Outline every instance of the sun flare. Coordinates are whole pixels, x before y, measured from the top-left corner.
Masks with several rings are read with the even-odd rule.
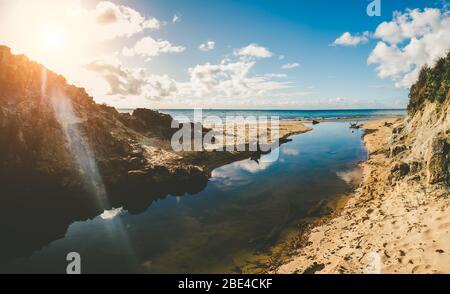
[[[42,45],[44,49],[49,50],[54,50],[63,48],[65,36],[62,30],[56,29],[49,29],[44,31],[42,39]]]

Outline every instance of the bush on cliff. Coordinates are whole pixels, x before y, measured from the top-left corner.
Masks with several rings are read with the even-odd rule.
[[[439,58],[436,62],[435,66],[431,68],[427,66],[421,69],[418,80],[411,88],[409,96],[410,100],[408,107],[408,112],[413,115],[422,105],[426,101],[442,103],[449,97],[450,81],[450,50],[445,58]]]

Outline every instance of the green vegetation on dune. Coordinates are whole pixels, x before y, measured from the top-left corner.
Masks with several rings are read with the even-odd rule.
[[[450,81],[450,50],[446,57],[439,58],[433,68],[426,66],[421,69],[418,80],[411,88],[409,96],[410,100],[408,107],[408,112],[413,115],[421,106],[424,102],[428,101],[442,103],[449,97]]]

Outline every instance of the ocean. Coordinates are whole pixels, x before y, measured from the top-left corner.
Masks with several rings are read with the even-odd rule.
[[[234,110],[212,109],[206,109],[202,111],[204,117],[209,116],[216,116],[223,119],[227,116],[243,116],[245,117],[254,116],[258,117],[262,116],[271,117],[275,116],[281,119],[303,119],[307,120],[316,119],[331,119],[348,118],[352,119],[365,118],[371,118],[393,116],[402,116],[406,115],[406,110],[402,109],[363,109],[341,110]],[[167,114],[169,114],[174,117],[186,117],[192,120],[195,112],[191,109],[161,109],[160,112]],[[120,112],[132,112],[132,109],[119,109]]]

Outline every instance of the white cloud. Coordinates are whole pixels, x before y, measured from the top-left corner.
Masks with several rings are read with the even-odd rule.
[[[247,46],[234,51],[234,55],[237,56],[251,57],[260,58],[269,58],[273,56],[273,53],[271,52],[266,48],[258,45],[259,44],[251,44]]]
[[[185,47],[181,46],[176,46],[172,45],[169,41],[163,40],[160,39],[156,40],[148,36],[143,38],[136,43],[133,48],[129,48],[125,47],[122,51],[123,56],[133,56],[137,55],[141,56],[150,57],[158,56],[162,53],[180,53],[185,51]]]
[[[268,73],[270,74],[266,74],[265,76],[271,78],[287,78],[288,76],[287,74],[279,73]]]
[[[257,96],[270,91],[290,87],[290,83],[273,81],[266,77],[250,77],[249,72],[257,62],[241,60],[235,62],[223,61],[219,64],[213,64],[207,63],[202,65],[198,65],[189,69],[190,79],[190,89],[195,97],[226,97],[233,98]]]
[[[368,59],[368,64],[378,64],[377,70],[379,78],[384,78],[391,77],[395,78],[410,71],[411,69],[411,62],[406,54],[403,54],[401,49],[396,46],[390,46],[383,42],[379,42],[373,50],[370,55]]]
[[[298,63],[286,63],[288,64],[284,64],[282,67],[282,69],[293,69],[298,67],[301,65]]]
[[[418,76],[420,70],[425,64],[432,65],[437,58],[445,56],[446,52],[450,49],[450,16],[448,12],[435,9],[428,8],[423,10],[409,10],[404,13],[394,13],[394,19],[390,22],[384,22],[379,25],[374,36],[380,39],[376,46],[368,57],[368,64],[375,64],[377,73],[380,78],[390,78],[395,82],[397,87],[409,87],[414,83]]]
[[[273,93],[271,97],[278,98],[299,98],[307,96],[311,96],[317,94],[316,92],[308,91],[301,91],[295,90],[297,91],[286,92],[282,92],[274,94]]]
[[[166,75],[149,75],[146,70],[142,68],[132,69],[125,68],[119,62],[103,61],[95,61],[85,66],[85,68],[101,75],[110,86],[110,90],[107,95],[126,97],[130,97],[140,96],[149,99],[159,99],[172,96],[177,93],[178,90],[176,81],[170,78]]]
[[[375,36],[385,42],[396,44],[408,39],[419,38],[428,34],[440,28],[442,19],[442,14],[440,10],[427,8],[422,11],[418,9],[408,10],[403,14],[398,12],[394,13],[394,19],[389,22],[382,22],[377,28],[375,32]]]
[[[204,43],[199,46],[199,50],[203,51],[207,52],[205,51],[210,51],[214,49],[215,47],[215,42],[213,41],[206,41],[208,42]]]
[[[240,60],[233,62],[225,60],[218,64],[208,63],[194,66],[188,70],[190,78],[188,82],[179,82],[166,75],[150,75],[146,69],[140,68],[131,69],[124,67],[118,60],[99,60],[84,66],[87,70],[97,73],[105,80],[109,87],[105,95],[116,97],[127,97],[129,102],[133,104],[133,99],[138,98],[150,99],[154,102],[161,101],[175,105],[182,103],[198,107],[202,103],[210,103],[216,100],[226,98],[227,103],[236,103],[240,100],[248,102],[247,99],[270,95],[275,91],[291,88],[293,83],[272,80],[272,76],[251,76],[249,73],[256,61]]]
[[[336,45],[345,46],[357,46],[357,45],[366,43],[369,41],[370,33],[367,31],[361,35],[357,35],[353,36],[348,32],[343,33],[342,35],[333,42],[332,46],[338,46]]]
[[[400,27],[394,22],[382,22],[377,28],[375,32],[375,37],[380,38],[386,41],[393,43],[397,43],[403,40],[404,38],[402,35]]]
[[[135,34],[143,31],[147,29],[156,29],[160,28],[161,22],[155,18],[146,18],[137,11],[129,7],[121,5],[118,5],[108,1],[101,1],[97,5],[94,11],[82,11],[78,14],[79,24],[82,28],[84,27],[83,33],[88,34],[88,35],[94,33],[99,41],[112,39],[124,36],[129,37]],[[73,17],[77,17],[76,13]]]
[[[181,16],[177,14],[174,14],[172,19],[172,23],[176,23],[181,21]]]

